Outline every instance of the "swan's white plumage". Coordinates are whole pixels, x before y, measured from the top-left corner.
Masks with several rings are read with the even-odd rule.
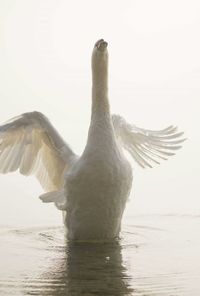
[[[67,209],[67,205],[66,192],[64,188],[63,188],[60,190],[45,193],[38,197],[42,200],[42,201],[46,203],[53,202],[55,203],[56,207],[60,210],[65,210]]]
[[[170,151],[176,150],[181,148],[180,144],[186,139],[179,138],[183,135],[183,132],[177,132],[177,127],[171,126],[159,131],[148,130],[140,128],[134,125],[127,123],[124,118],[118,115],[112,115],[112,119],[116,134],[121,144],[131,155],[138,164],[143,168],[148,167],[152,168],[153,163],[160,164],[159,160],[167,160],[169,156],[175,155]],[[173,140],[177,138],[179,140]]]
[[[122,217],[126,202],[130,192],[132,183],[132,170],[130,165],[123,153],[122,148],[126,149],[141,167],[150,167],[161,160],[173,155],[175,150],[181,148],[179,144],[184,141],[181,137],[183,133],[177,133],[177,129],[171,126],[161,131],[154,131],[142,129],[128,123],[119,115],[111,115],[108,98],[108,60],[107,43],[102,39],[95,44],[92,56],[92,114],[87,143],[83,153],[79,158],[67,145],[44,115],[38,112],[25,113],[18,117],[14,118],[0,127],[0,173],[6,173],[18,170],[24,175],[35,175],[46,192],[39,197],[44,202],[54,202],[57,208],[63,211],[65,224],[67,228],[69,239],[89,240],[94,239],[110,239],[118,236],[120,229]]]
[[[35,174],[45,191],[49,191],[54,190],[63,185],[63,173],[72,163],[76,156],[65,142],[61,138],[45,116],[38,112],[31,112],[20,115],[22,116],[14,118],[0,127],[0,137],[1,141],[0,148],[0,172],[3,173],[13,172],[19,169],[20,173],[24,175],[28,175]]]

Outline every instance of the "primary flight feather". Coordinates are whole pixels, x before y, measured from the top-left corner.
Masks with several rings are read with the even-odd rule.
[[[92,55],[92,108],[91,121],[85,150],[80,157],[76,155],[58,133],[46,117],[40,112],[25,113],[12,119],[0,127],[0,173],[6,173],[18,170],[24,175],[35,175],[42,186],[45,192],[40,198],[43,202],[54,202],[57,208],[63,211],[68,238],[80,240],[107,239],[115,238],[119,235],[124,208],[132,186],[132,169],[121,148],[126,149],[137,163],[144,168],[159,164],[161,160],[165,160],[181,147],[183,132],[177,132],[177,128],[172,126],[159,131],[146,130],[128,123],[120,115],[111,115],[108,97],[108,58],[107,43],[102,39],[95,43]]]

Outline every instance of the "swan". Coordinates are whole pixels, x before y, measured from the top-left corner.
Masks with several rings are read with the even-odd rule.
[[[76,155],[55,129],[46,116],[37,111],[25,113],[11,120],[0,126],[0,173],[8,173],[18,170],[23,175],[28,176],[34,174],[43,188],[45,193],[39,197],[44,203],[53,202],[58,209],[62,211],[67,232],[67,238],[71,240],[93,240],[112,239],[119,236],[123,212],[132,186],[132,168],[124,154],[123,149],[127,150],[136,162],[143,168],[150,167],[154,164],[159,164],[159,160],[165,160],[181,147],[180,144],[186,139],[182,139],[183,132],[177,132],[177,127],[171,126],[159,131],[147,130],[128,123],[124,118],[118,115],[111,115],[108,97],[108,57],[107,42],[100,38],[95,44],[92,54],[92,98],[91,119],[86,146],[81,156]]]

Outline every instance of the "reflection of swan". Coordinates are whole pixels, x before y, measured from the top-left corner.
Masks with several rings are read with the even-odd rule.
[[[66,240],[63,234],[63,228],[59,227],[46,227],[44,228],[5,229],[0,234],[0,260],[1,264],[0,275],[0,295],[21,295],[60,296],[103,295],[116,295],[114,296],[132,295],[135,274],[131,273],[130,264],[133,263],[129,260],[127,263],[127,250],[134,262],[136,249],[126,243],[128,236],[128,240],[133,238],[128,233],[125,240],[111,240],[107,243],[74,242]]]
[[[74,243],[68,243],[65,248],[61,249],[49,270],[39,276],[42,283],[48,282],[49,287],[51,287],[51,290],[45,289],[46,288],[41,286],[40,295],[57,295],[116,295],[114,296],[123,295],[132,295],[133,290],[131,287],[131,278],[128,278],[127,270],[123,265],[121,250],[122,248],[119,242],[113,242],[101,244],[97,243]],[[35,288],[33,283],[32,288],[33,294]]]
[[[125,148],[141,167],[151,167],[151,163],[158,163],[158,159],[164,159],[173,154],[170,151],[180,148],[179,144],[183,139],[173,140],[180,137],[183,133],[176,133],[176,128],[171,126],[161,131],[155,131],[145,130],[129,124],[122,117],[115,115],[111,116],[108,99],[108,62],[107,43],[102,39],[95,44],[92,56],[92,114],[87,143],[82,156],[78,158],[60,136],[44,115],[38,112],[25,113],[0,127],[0,172],[5,173],[18,170],[25,175],[35,174],[46,192],[40,198],[45,202],[55,202],[56,206],[65,213],[65,221],[68,231],[68,239],[106,239],[118,236],[120,229],[121,220],[127,198],[131,189],[132,177],[132,170],[122,151],[121,147]]]

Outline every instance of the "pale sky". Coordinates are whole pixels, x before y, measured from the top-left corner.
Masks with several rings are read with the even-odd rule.
[[[193,0],[133,0],[105,1],[87,0],[83,1],[51,0],[0,0],[0,122],[2,123],[12,117],[27,111],[37,110],[43,112],[74,150],[78,154],[83,150],[86,140],[90,116],[91,92],[91,81],[90,60],[92,48],[97,39],[103,38],[109,43],[110,67],[110,88],[109,93],[112,112],[124,116],[129,122],[148,129],[160,129],[172,124],[178,125],[181,131],[185,131],[188,140],[176,156],[154,168],[143,170],[133,162],[134,170],[133,190],[127,208],[126,215],[145,213],[189,213],[200,214],[200,198],[199,179],[200,163],[199,159],[200,143],[199,125],[200,121],[200,2]],[[0,224],[25,223],[36,223],[35,214],[42,223],[53,223],[60,220],[60,213],[52,206],[42,204],[37,197],[43,190],[33,178],[26,178],[18,174],[0,175]]]

